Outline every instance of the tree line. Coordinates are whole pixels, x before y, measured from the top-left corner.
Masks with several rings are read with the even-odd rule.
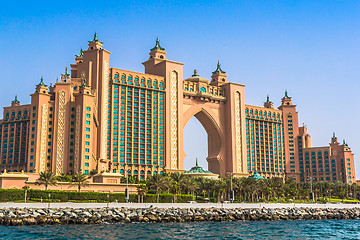
[[[140,200],[148,193],[157,195],[157,203],[159,200],[159,194],[164,193],[170,193],[174,195],[173,201],[177,203],[177,194],[187,194],[194,195],[198,200],[205,201],[211,201],[258,202],[299,202],[320,201],[324,202],[329,201],[333,198],[342,199],[356,199],[360,200],[360,187],[355,184],[350,184],[338,182],[333,183],[329,182],[310,182],[298,183],[292,180],[284,181],[280,178],[261,179],[257,180],[252,178],[230,178],[230,177],[215,179],[211,179],[200,177],[195,177],[178,173],[164,173],[149,177],[145,180],[140,180],[135,176],[128,176],[128,183],[133,184],[138,184],[137,190]],[[90,179],[95,173],[88,176],[83,173],[78,172],[71,176],[64,174],[57,176],[51,172],[41,172],[36,184],[45,186],[45,190],[49,185],[56,185],[58,181],[65,182],[69,182],[77,186],[79,192],[82,187],[86,187]],[[127,182],[124,176],[121,180],[122,183]]]

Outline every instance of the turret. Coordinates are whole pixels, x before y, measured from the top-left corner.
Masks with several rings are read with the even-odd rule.
[[[288,93],[286,89],[285,91],[285,95],[282,99],[282,105],[292,105],[291,97],[288,96]]]
[[[83,61],[83,50],[81,46],[79,54],[75,55],[75,63],[78,63]]]
[[[150,50],[150,54],[149,52],[150,58],[152,58],[164,60],[166,59],[166,55],[165,48],[161,47],[160,44],[158,36],[156,42],[156,43],[154,47],[151,49]]]
[[[264,103],[264,107],[267,108],[273,108],[273,104],[269,99],[269,95],[267,95],[266,103],[265,101]]]
[[[83,83],[79,86],[79,93],[82,94],[91,94],[91,88],[88,84],[87,86],[85,75],[83,73],[82,79]]]
[[[36,84],[36,91],[34,92],[39,93],[45,94],[49,93],[47,91],[47,85],[45,85],[43,81],[43,77],[42,76],[40,82],[37,86]]]
[[[333,134],[333,135],[331,139],[331,143],[338,143],[337,137],[336,136],[334,131]]]
[[[15,95],[15,99],[11,102],[11,106],[19,106],[20,105],[20,101],[17,99],[17,95]]]
[[[221,69],[221,66],[219,60],[217,66],[217,67],[215,71],[213,72],[212,73],[210,85],[219,86],[223,85],[227,83],[228,83],[226,72]]]
[[[61,73],[61,82],[70,82],[70,75],[67,71],[67,67],[66,66],[65,71],[62,75]]]
[[[101,49],[102,49],[103,45],[103,42],[100,42],[98,39],[97,33],[95,31],[94,36],[92,41],[89,41],[88,47],[89,46],[88,50]]]

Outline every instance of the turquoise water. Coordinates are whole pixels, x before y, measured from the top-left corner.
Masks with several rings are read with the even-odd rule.
[[[263,221],[251,222],[247,221],[227,222],[204,222],[182,223],[141,223],[119,224],[79,225],[54,225],[32,226],[0,226],[0,239],[104,239],[206,239],[309,239],[360,239],[360,220],[329,220],[303,221]]]

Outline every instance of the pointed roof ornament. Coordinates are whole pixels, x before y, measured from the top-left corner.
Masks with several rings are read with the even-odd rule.
[[[77,57],[83,57],[83,52],[82,45],[80,51],[78,55],[74,55]]]
[[[91,42],[98,42],[103,43],[99,41],[98,38],[97,32],[95,30],[94,36],[92,41],[88,41]]]
[[[19,103],[21,102],[17,99],[17,95],[15,95],[15,99],[11,102],[14,103]]]
[[[62,76],[69,76],[71,74],[68,74],[67,70],[67,66],[65,69],[64,75],[63,73]]]
[[[335,132],[333,132],[333,138],[336,138]]]
[[[267,98],[265,103],[272,103],[269,98],[269,95],[267,95]]]
[[[196,158],[196,167],[198,167],[198,158]]]
[[[221,66],[219,60],[218,61],[218,62],[216,70],[213,72],[212,71],[213,74],[218,73],[227,73],[221,69]]]
[[[82,77],[83,81],[82,85],[79,86],[81,87],[90,87],[90,86],[86,84],[86,81],[85,74],[82,74]]]
[[[43,80],[43,76],[41,76],[41,80],[39,84],[35,86],[42,86],[46,87],[48,86],[44,84]]]
[[[198,73],[197,75],[197,71],[198,70],[194,69],[194,75],[193,73],[192,77],[199,77]]]
[[[156,43],[154,47],[151,49],[150,48],[151,51],[157,49],[161,50],[165,50],[165,48],[162,48],[160,45],[159,41],[159,37],[157,37]]]
[[[283,99],[290,99],[292,98],[288,96],[288,93],[286,89],[285,91],[285,95]]]
[[[99,41],[97,36],[97,32],[95,31],[94,35],[93,42],[98,41]]]

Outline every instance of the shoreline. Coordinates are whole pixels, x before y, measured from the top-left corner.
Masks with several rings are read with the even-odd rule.
[[[312,208],[308,207],[284,208],[198,208],[159,208],[155,207],[143,208],[130,208],[124,207],[116,208],[110,207],[108,208],[0,208],[0,225],[13,226],[25,225],[70,224],[89,224],[112,223],[151,222],[186,222],[209,221],[217,222],[226,221],[266,221],[289,220],[311,220],[334,219],[356,219],[360,218],[360,207],[344,208]]]
[[[72,208],[76,209],[81,208],[81,209],[106,208],[108,207],[113,208],[147,208],[152,207],[168,209],[173,208],[201,208],[205,209],[210,208],[223,208],[227,209],[234,208],[234,209],[238,208],[247,209],[254,208],[252,209],[261,208],[320,208],[335,208],[339,209],[350,208],[360,208],[360,204],[345,204],[340,203],[336,204],[332,203],[266,203],[120,203],[114,202],[104,203],[87,203],[65,202],[45,202],[30,203],[1,202],[0,203],[0,209],[13,208]]]

